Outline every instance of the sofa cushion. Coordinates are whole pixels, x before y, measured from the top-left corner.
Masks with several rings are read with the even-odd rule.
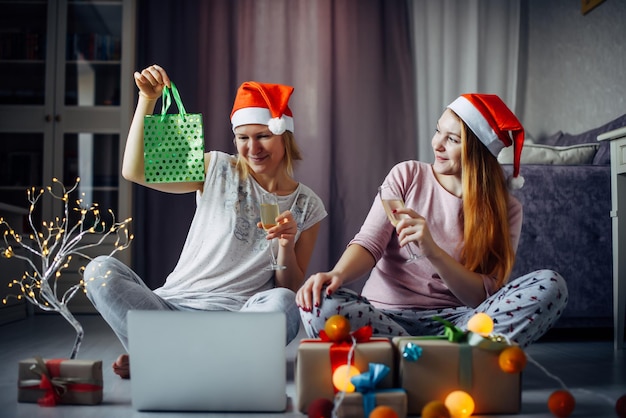
[[[525,143],[522,151],[521,160],[521,164],[546,164],[573,165],[592,164],[595,154],[599,147],[599,144],[585,144],[569,146],[552,146],[540,144]],[[507,147],[502,150],[498,156],[498,161],[502,164],[512,164],[513,158],[513,147]]]
[[[589,130],[579,134],[570,134],[559,131],[539,141],[542,144],[554,146],[569,146],[583,144],[599,144],[599,147],[593,158],[592,164],[597,165],[610,165],[610,150],[608,141],[600,142],[597,141],[597,136],[610,131],[626,126],[626,113],[599,127]]]

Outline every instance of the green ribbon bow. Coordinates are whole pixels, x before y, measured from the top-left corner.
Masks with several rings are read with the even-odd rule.
[[[444,326],[444,336],[451,342],[463,342],[467,340],[467,332],[462,330],[454,325],[454,324],[438,316],[434,316],[433,319],[443,324]]]

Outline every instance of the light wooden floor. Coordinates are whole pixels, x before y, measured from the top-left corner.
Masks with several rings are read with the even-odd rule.
[[[131,407],[130,381],[120,379],[111,372],[110,365],[122,351],[122,345],[98,315],[83,315],[78,318],[85,328],[85,338],[78,358],[104,360],[104,402],[96,406],[63,405],[52,408],[42,408],[35,404],[17,403],[17,364],[19,360],[37,355],[48,357],[67,357],[73,344],[74,332],[61,317],[54,315],[36,315],[27,319],[0,326],[0,418],[109,418],[142,417],[174,418],[187,417],[218,417],[226,416],[267,418],[282,417],[305,417],[290,406],[285,414],[146,413],[136,411]],[[593,338],[583,335],[575,339],[571,334],[553,333],[527,349],[527,354],[551,374],[561,379],[576,398],[577,404],[572,417],[615,417],[614,406],[618,397],[626,393],[626,364],[623,351],[614,351],[610,335]],[[523,374],[522,383],[522,413],[514,417],[552,417],[547,407],[547,398],[554,390],[562,388],[556,379],[550,377],[537,365],[530,363]],[[287,348],[289,378],[287,394],[293,402],[295,395],[293,380],[293,362],[297,348],[297,340]]]

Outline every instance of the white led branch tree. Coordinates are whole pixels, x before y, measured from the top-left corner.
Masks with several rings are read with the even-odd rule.
[[[88,261],[92,258],[85,253],[87,249],[99,246],[111,235],[115,235],[114,249],[108,254],[111,255],[128,247],[133,238],[127,227],[131,218],[118,223],[112,210],[107,211],[111,219],[108,223],[103,219],[97,203],[85,204],[82,198],[75,200],[75,206],[70,208],[70,196],[78,187],[80,181],[78,177],[74,186],[68,189],[55,178],[52,185],[38,191],[33,187],[27,191],[30,207],[28,217],[28,224],[30,231],[22,235],[16,232],[4,219],[0,217],[0,227],[5,229],[3,237],[5,247],[0,247],[0,253],[4,258],[24,260],[29,267],[19,279],[14,279],[8,286],[18,288],[19,292],[11,297],[24,299],[45,311],[57,312],[65,318],[76,331],[76,339],[69,358],[74,359],[77,355],[84,336],[84,331],[82,326],[69,309],[68,304],[77,292],[85,289],[85,283],[82,278],[65,290],[61,290],[59,279],[63,270],[68,268],[74,255]],[[52,198],[62,202],[64,206],[64,216],[49,222],[43,221],[39,230],[34,223],[33,214],[41,198],[47,194]],[[75,225],[70,225],[70,209],[77,212],[78,220]],[[82,277],[84,265],[78,269]],[[93,239],[82,241],[88,236],[94,236]],[[8,303],[5,298],[2,303]]]

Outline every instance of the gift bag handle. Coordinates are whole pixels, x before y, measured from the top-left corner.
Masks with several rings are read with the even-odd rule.
[[[162,106],[160,122],[164,122],[167,111],[171,105],[171,96],[173,96],[181,117],[185,121],[186,112],[181,99],[178,91],[174,83],[170,81],[171,89],[167,85],[163,87],[162,98]],[[172,91],[170,95],[170,90]]]

